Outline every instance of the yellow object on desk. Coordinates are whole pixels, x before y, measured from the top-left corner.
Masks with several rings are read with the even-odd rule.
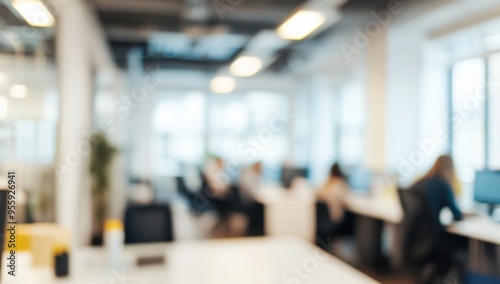
[[[104,230],[107,231],[119,230],[123,230],[123,224],[121,221],[121,220],[114,219],[110,219],[105,222]]]
[[[18,224],[15,228],[15,238],[11,239],[7,235],[5,242],[5,246],[4,251],[8,252],[12,250],[19,251],[28,251],[32,253],[33,257],[33,264],[36,266],[47,266],[54,267],[54,261],[56,253],[63,251],[67,251],[69,249],[70,241],[69,231],[56,224],[50,223],[38,223],[34,224]]]

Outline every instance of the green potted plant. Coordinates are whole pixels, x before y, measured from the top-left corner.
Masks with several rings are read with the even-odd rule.
[[[109,196],[110,186],[110,170],[113,158],[118,149],[112,146],[106,138],[104,132],[97,132],[92,135],[91,142],[90,170],[91,178],[92,199],[93,221],[93,226],[92,245],[98,245],[102,244],[103,227],[108,213]]]

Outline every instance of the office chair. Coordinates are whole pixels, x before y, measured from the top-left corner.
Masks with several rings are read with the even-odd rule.
[[[264,210],[265,210],[264,205],[258,202],[256,202],[251,205],[250,205],[248,209],[247,214],[249,221],[247,232],[248,237],[249,236],[263,236],[264,234],[265,223]]]
[[[402,253],[403,258],[411,265],[422,265],[428,261],[441,236],[442,232],[440,224],[435,222],[423,193],[416,190],[410,189],[406,190],[402,189],[398,189],[398,194],[404,214],[403,220],[400,226]]]
[[[462,279],[465,265],[455,258],[452,251],[443,244],[444,229],[439,220],[434,217],[431,211],[425,196],[421,191],[414,189],[398,189],[398,193],[404,214],[404,218],[400,226],[401,254],[402,258],[405,262],[402,268],[414,273],[421,283],[440,283],[439,277],[443,277],[452,270],[456,270]]]
[[[178,176],[176,177],[175,177],[177,192],[178,195],[186,199],[187,203],[188,203],[191,210],[195,210],[196,211],[195,205],[195,201],[196,193],[190,191],[186,185],[184,178],[185,177]]]
[[[165,242],[173,241],[172,218],[170,207],[167,205],[142,205],[140,206],[134,206],[127,208],[125,215],[125,225],[124,229],[125,233],[125,244],[136,243]]]
[[[323,202],[317,202],[315,207],[316,213],[316,244],[322,246],[325,250],[329,250],[329,248],[323,246],[328,245],[329,238],[333,228],[333,223],[330,217],[329,209],[327,204]]]
[[[338,223],[336,223],[331,219],[330,215],[330,211],[328,206],[325,202],[319,201],[316,204],[316,243],[324,249],[330,251],[330,248],[328,242],[342,237],[351,237],[354,233],[354,215],[348,211],[344,212],[344,217],[342,221]]]

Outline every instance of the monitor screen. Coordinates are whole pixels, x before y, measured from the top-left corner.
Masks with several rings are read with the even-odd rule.
[[[354,169],[349,172],[348,180],[349,186],[352,189],[358,191],[368,191],[371,189],[373,177],[373,172],[370,171],[365,169]]]
[[[294,178],[298,177],[302,177],[307,178],[308,174],[308,169],[306,168],[298,168],[284,167],[282,170],[281,180],[284,187],[289,189]]]
[[[500,171],[480,171],[476,173],[474,188],[474,200],[481,203],[496,204],[500,204]]]

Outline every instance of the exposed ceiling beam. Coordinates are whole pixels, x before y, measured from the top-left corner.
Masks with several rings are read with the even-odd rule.
[[[140,14],[163,15],[163,16],[168,15],[177,14],[183,7],[183,1],[176,1],[154,0],[143,0],[139,1],[135,0],[91,0],[97,10],[100,12],[108,12],[128,14]]]

